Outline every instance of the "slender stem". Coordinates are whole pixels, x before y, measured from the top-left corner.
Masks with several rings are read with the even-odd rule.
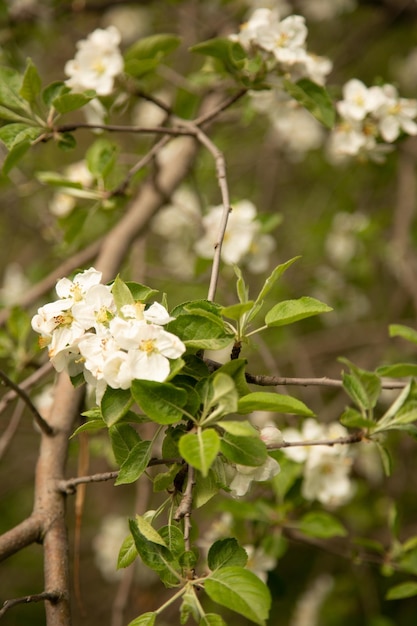
[[[0,372],[0,379],[18,395],[25,403],[28,407],[32,413],[37,424],[43,433],[51,437],[54,433],[54,430],[42,416],[36,408],[31,400],[24,390],[17,384],[12,381],[1,369]]]
[[[2,608],[0,610],[0,618],[11,608],[19,604],[28,604],[26,603],[45,601],[56,602],[60,599],[61,595],[57,592],[41,592],[43,593],[29,595],[21,597],[8,600],[5,601]]]

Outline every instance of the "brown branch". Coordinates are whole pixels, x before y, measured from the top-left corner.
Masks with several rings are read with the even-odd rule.
[[[23,389],[19,385],[15,383],[0,369],[0,379],[16,393],[23,401],[27,406],[32,413],[34,417],[35,421],[43,433],[49,436],[53,436],[54,432],[52,428],[39,412],[34,405],[31,400]]]
[[[25,604],[33,602],[50,601],[48,602],[56,603],[62,596],[57,592],[51,592],[43,592],[38,594],[34,594],[13,599],[7,600],[4,602],[3,606],[0,610],[0,618],[11,608],[17,605],[21,604]]]
[[[347,445],[361,442],[367,437],[363,431],[359,431],[348,435],[333,439],[311,440],[289,441],[283,441],[280,443],[267,445],[268,450],[274,450],[292,447],[317,446],[327,446],[331,447],[338,444]]]
[[[3,432],[0,438],[0,461],[14,437],[20,422],[24,409],[24,403],[20,400],[17,404],[9,422],[7,426]]]
[[[53,365],[48,361],[38,368],[35,372],[19,383],[20,390],[25,390],[29,389],[40,381],[46,375],[53,371]],[[17,392],[12,389],[4,394],[0,402],[0,414],[4,411],[9,403],[17,397]]]
[[[21,550],[25,547],[41,541],[42,529],[42,520],[41,516],[32,514],[32,515],[10,530],[0,536],[0,562]]]
[[[185,549],[190,551],[190,539],[191,523],[190,518],[192,509],[193,491],[195,484],[195,470],[192,466],[188,466],[188,474],[187,485],[179,505],[174,516],[174,520],[177,521],[184,519],[184,533]]]

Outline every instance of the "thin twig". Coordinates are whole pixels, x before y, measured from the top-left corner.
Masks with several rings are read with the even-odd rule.
[[[333,439],[312,440],[294,441],[283,441],[280,443],[267,445],[267,449],[274,450],[291,447],[318,446],[327,446],[331,447],[335,445],[347,445],[361,442],[367,437],[363,431],[359,431],[346,436]]]
[[[29,389],[40,381],[45,376],[50,373],[54,369],[50,361],[48,361],[41,366],[33,373],[25,379],[19,383],[20,390],[25,390]],[[2,396],[0,403],[0,414],[4,411],[10,402],[16,398],[18,394],[15,390],[11,389],[6,393]]]
[[[343,381],[339,379],[334,379],[326,377],[315,378],[287,377],[260,375],[255,375],[247,373],[245,376],[247,382],[261,386],[280,386],[284,385],[303,386],[317,386],[334,387],[343,388]],[[384,389],[401,389],[405,387],[407,383],[402,381],[387,381],[381,381],[381,387]]]
[[[25,405],[21,399],[17,404],[8,425],[5,429],[0,438],[0,461],[12,440],[16,432],[20,422],[23,412]]]
[[[14,383],[1,369],[0,372],[0,379],[9,387],[14,390],[19,397],[23,400],[32,413],[37,424],[43,433],[51,437],[54,433],[54,430],[42,416],[36,408],[31,400],[24,390],[20,388],[18,384]]]
[[[50,134],[51,136],[56,133],[73,132],[83,129],[92,130],[101,130],[109,132],[129,133],[138,134],[156,134],[176,136],[187,136],[195,134],[184,126],[173,127],[159,126],[150,127],[142,126],[116,125],[97,124],[85,123],[74,123],[72,124],[66,124],[55,127]],[[47,132],[43,138],[43,139],[47,138]]]
[[[71,494],[75,493],[77,485],[88,483],[103,482],[117,478],[119,474],[119,470],[115,470],[113,471],[98,473],[86,476],[80,476],[72,478],[66,480],[62,480],[57,483],[57,489],[62,492],[67,494]],[[154,458],[149,461],[148,467],[159,465],[172,465],[176,463],[182,463],[182,459],[178,458],[160,459]]]
[[[42,593],[25,596],[8,600],[5,601],[2,608],[0,610],[0,619],[11,608],[17,605],[22,604],[45,601],[56,602],[61,598],[61,594],[57,592],[42,592]]]
[[[184,519],[184,538],[186,550],[190,550],[191,513],[192,509],[193,490],[195,485],[195,470],[192,466],[188,466],[188,476],[187,485],[179,505],[174,516],[174,520],[177,521]]]
[[[112,197],[124,194],[129,183],[134,175],[136,174],[153,160],[159,151],[171,140],[171,136],[164,136],[147,152],[142,159],[141,159],[130,169],[125,178],[115,189],[108,193],[107,197]]]

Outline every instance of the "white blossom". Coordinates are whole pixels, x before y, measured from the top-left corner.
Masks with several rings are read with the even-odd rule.
[[[248,556],[248,561],[245,567],[258,576],[266,584],[268,572],[272,570],[276,567],[277,561],[276,557],[273,556],[266,553],[262,547],[256,547],[252,545],[245,545],[244,548]]]
[[[119,48],[121,37],[116,27],[110,26],[105,29],[96,29],[85,39],[78,42],[76,57],[65,64],[65,73],[70,78],[65,82],[74,92],[92,89],[96,91],[98,95],[109,95],[113,90],[114,80],[123,70],[123,58]]]
[[[234,476],[229,486],[232,493],[235,497],[240,497],[246,494],[250,487],[253,481],[260,482],[269,480],[280,472],[280,467],[277,461],[271,457],[269,455],[266,460],[262,465],[255,467],[246,466],[237,464],[235,469],[236,471]]]
[[[302,494],[306,500],[317,500],[323,504],[332,507],[340,506],[350,500],[354,492],[354,487],[351,481],[350,476],[353,461],[353,457],[349,446],[345,444],[322,445],[318,444],[308,445],[311,441],[330,441],[348,435],[347,430],[337,422],[326,425],[322,425],[310,418],[304,422],[301,432],[294,429],[286,429],[282,432],[285,441],[306,441],[307,445],[283,448],[284,453],[294,461],[304,463],[303,473]]]
[[[257,214],[256,207],[249,200],[242,200],[234,205],[230,214],[222,246],[222,258],[226,264],[238,264],[242,262],[246,264],[249,270],[256,272],[263,271],[267,267],[269,254],[275,246],[273,237],[260,234],[260,226],[256,218]],[[202,219],[204,234],[196,243],[194,248],[197,254],[204,258],[212,258],[218,237],[219,227],[224,210],[222,206],[217,206],[209,209],[208,213]]]

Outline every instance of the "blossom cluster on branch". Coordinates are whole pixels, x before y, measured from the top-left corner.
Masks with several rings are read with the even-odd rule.
[[[133,379],[164,381],[170,373],[169,360],[179,358],[185,350],[185,346],[179,338],[162,328],[173,319],[162,305],[156,302],[147,308],[140,302],[133,302],[121,306],[119,312],[111,286],[101,284],[102,273],[91,268],[75,275],[73,281],[65,277],[57,282],[56,289],[59,299],[40,307],[32,322],[33,329],[41,335],[40,341],[42,346],[48,346],[50,360],[57,372],[66,371],[72,377],[82,374],[87,382],[96,389],[96,398],[99,403],[107,385],[115,389],[128,389]]]

